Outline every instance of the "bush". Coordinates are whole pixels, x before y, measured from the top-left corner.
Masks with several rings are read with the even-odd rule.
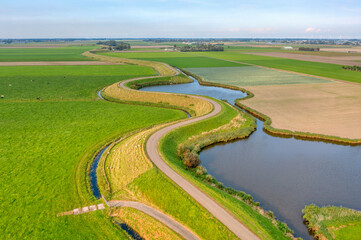
[[[196,175],[198,176],[202,176],[203,175],[203,171],[199,169],[196,170]]]
[[[209,174],[206,175],[206,180],[209,182],[213,182],[214,180],[214,178]]]
[[[217,185],[217,186],[219,189],[223,189],[224,188],[224,184],[222,182],[218,182]]]
[[[188,150],[186,150],[186,151],[183,155],[183,161],[184,165],[185,165],[190,168],[192,168],[196,167],[200,164],[200,160],[198,155],[193,153]]]

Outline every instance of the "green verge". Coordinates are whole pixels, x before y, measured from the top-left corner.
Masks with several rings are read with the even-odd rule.
[[[273,224],[276,221],[270,217],[264,216],[257,212],[257,211],[244,201],[240,199],[241,194],[237,194],[237,191],[232,191],[228,188],[224,189],[220,189],[214,186],[215,184],[209,184],[198,177],[197,177],[195,169],[191,170],[185,168],[182,162],[177,155],[177,146],[186,141],[189,137],[201,134],[203,132],[214,129],[226,124],[239,114],[239,112],[228,104],[218,101],[222,105],[222,109],[221,113],[214,117],[191,125],[179,128],[166,135],[161,141],[159,145],[159,150],[171,167],[196,186],[209,195],[237,217],[250,229],[263,239],[289,239],[285,235],[290,231],[285,224],[277,222],[279,229]],[[248,124],[245,127],[252,125],[252,117],[247,117]]]
[[[313,234],[316,239],[327,239],[331,240],[336,239],[351,240],[355,240],[360,239],[361,227],[361,212],[355,210],[349,209],[342,207],[331,206],[323,207],[318,207],[312,204],[307,206],[303,209],[304,217],[305,222],[309,229]]]
[[[0,48],[0,62],[11,62],[34,61],[90,61],[92,60],[81,55],[84,52],[93,49],[100,46],[70,46],[68,47],[46,48]]]
[[[54,76],[53,80],[43,76],[30,76],[14,77],[10,76],[8,67],[1,67],[0,85],[8,87],[5,99],[0,99],[0,107],[1,111],[0,120],[1,124],[0,128],[2,140],[0,144],[0,177],[2,181],[0,191],[0,239],[22,239],[26,238],[37,239],[127,239],[126,234],[121,230],[114,227],[108,216],[99,211],[82,215],[57,217],[58,213],[95,203],[95,199],[90,192],[87,167],[97,149],[107,142],[123,134],[151,125],[184,118],[185,114],[175,110],[125,105],[96,100],[96,94],[95,90],[128,77],[127,67],[119,66],[122,71],[118,71],[114,76],[94,77],[90,71],[88,76],[91,80],[87,81],[87,76],[81,77],[69,75],[64,79],[60,76]],[[148,68],[135,66],[140,75],[148,72],[152,74],[153,70]],[[33,100],[33,96],[40,96],[46,100]],[[67,98],[67,101],[59,99],[59,95]],[[82,88],[79,94],[79,88],[73,87],[72,84]],[[43,95],[43,91],[47,91],[47,95]]]

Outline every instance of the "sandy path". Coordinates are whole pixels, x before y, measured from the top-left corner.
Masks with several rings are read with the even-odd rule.
[[[310,55],[299,54],[289,53],[269,52],[263,52],[259,53],[245,53],[247,54],[273,57],[284,58],[297,60],[308,61],[326,63],[342,65],[351,66],[357,65],[355,66],[361,66],[361,62],[353,62],[347,59],[357,60],[361,60],[361,56],[347,57],[329,57]]]
[[[136,209],[152,217],[165,225],[186,239],[193,240],[199,240],[199,237],[190,230],[185,227],[170,217],[162,213],[157,210],[146,205],[138,202],[128,201],[123,201],[113,200],[108,202],[109,206],[112,207],[129,207],[135,209]]]
[[[113,63],[97,61],[41,61],[38,62],[0,62],[0,66],[47,66],[74,65],[118,65],[121,63]]]
[[[239,221],[231,214],[211,198],[180,175],[164,162],[158,151],[158,143],[166,134],[177,128],[210,118],[221,112],[221,106],[216,102],[207,98],[199,96],[190,96],[208,101],[214,106],[214,110],[206,115],[180,122],[174,124],[161,129],[151,135],[146,144],[146,151],[151,161],[166,175],[205,208],[215,217],[234,233],[234,234],[241,239],[254,240],[259,238]],[[130,81],[134,81],[134,78],[120,83],[120,87],[126,88],[125,84]],[[166,95],[171,93],[162,93]]]

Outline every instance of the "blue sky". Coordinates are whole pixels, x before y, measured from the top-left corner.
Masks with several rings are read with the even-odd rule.
[[[292,0],[273,0],[269,1],[255,0],[225,0],[219,1],[207,0],[92,0],[0,0],[0,38],[34,38],[77,37],[214,37],[269,37],[280,38],[284,37],[303,38],[361,38],[361,0],[328,1]]]

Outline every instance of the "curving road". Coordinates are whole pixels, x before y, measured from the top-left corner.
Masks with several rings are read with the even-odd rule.
[[[173,219],[157,210],[146,205],[138,202],[130,201],[123,201],[113,200],[108,202],[110,208],[111,207],[128,207],[139,210],[140,211],[152,217],[167,226],[174,231],[179,234],[183,237],[188,240],[199,240],[199,239],[195,234],[185,227]]]
[[[238,238],[246,240],[255,240],[259,238],[239,221],[230,213],[217,203],[211,198],[180,175],[164,162],[157,150],[158,143],[162,137],[176,128],[210,118],[218,114],[221,110],[221,106],[213,100],[199,96],[189,96],[205,100],[211,103],[214,107],[213,111],[205,115],[199,117],[176,123],[159,130],[151,135],[146,144],[146,150],[149,157],[152,162],[166,175],[191,196],[200,204],[205,208],[215,217],[234,233]],[[119,83],[120,87],[132,90],[124,86],[127,82],[137,80],[135,79],[131,79]],[[136,78],[140,80],[145,78]],[[145,77],[148,78],[155,78],[153,77]],[[169,94],[168,92],[163,94]]]

